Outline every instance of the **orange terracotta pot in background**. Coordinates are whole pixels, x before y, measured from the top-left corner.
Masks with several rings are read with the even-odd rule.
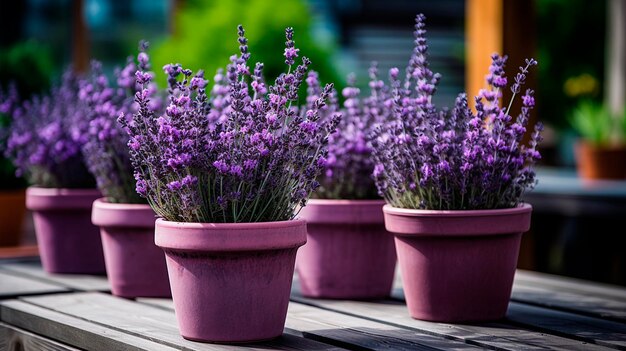
[[[626,179],[626,145],[612,146],[598,146],[582,141],[578,141],[575,146],[575,153],[577,164],[578,175],[584,179]]]
[[[0,191],[0,247],[5,246],[16,246],[20,245],[26,208],[25,205],[25,189],[19,189],[17,190],[4,190]]]

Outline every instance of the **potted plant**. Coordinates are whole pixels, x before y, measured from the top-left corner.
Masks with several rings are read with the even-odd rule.
[[[575,145],[575,152],[578,175],[584,179],[626,179],[626,111],[621,115],[612,115],[603,104],[582,100],[574,110],[570,120],[572,125],[581,138]]]
[[[163,115],[157,116],[149,109],[148,86],[154,76],[142,70],[137,71],[137,81],[144,88],[136,94],[139,110],[130,121],[120,120],[130,134],[130,154],[136,173],[138,192],[145,197],[160,218],[156,222],[155,241],[165,252],[175,309],[181,335],[190,340],[216,342],[245,342],[275,338],[283,333],[297,249],[306,242],[306,222],[295,218],[297,207],[303,205],[317,184],[316,178],[321,171],[326,153],[326,137],[335,129],[339,115],[327,122],[320,121],[319,113],[332,89],[332,84],[326,87],[312,109],[297,109],[298,90],[311,62],[304,57],[300,65],[294,65],[298,52],[292,39],[293,30],[288,27],[285,57],[289,70],[278,77],[269,88],[262,79],[262,64],[258,63],[252,71],[248,65],[249,53],[243,27],[238,26],[240,54],[233,56],[221,84],[216,84],[214,100],[224,98],[217,109],[225,115],[211,114],[202,71],[196,75],[176,63],[163,67],[168,76],[168,105]]]
[[[27,99],[33,94],[48,89],[50,76],[54,68],[53,62],[49,48],[42,44],[31,40],[16,42],[8,46],[4,46],[0,52],[0,94],[0,228],[0,246],[16,246],[20,244],[26,212],[25,199],[25,192],[27,184],[23,177],[17,177],[11,160],[5,157],[3,152],[6,148],[9,126],[11,122],[13,111],[19,106],[22,99]],[[8,86],[3,84],[9,82]]]
[[[87,106],[87,116],[90,121],[86,141],[82,150],[88,169],[92,173],[103,196],[93,202],[92,221],[94,225],[99,226],[108,278],[113,295],[130,298],[141,297],[167,297],[171,296],[164,255],[161,249],[154,244],[154,226],[156,215],[145,199],[139,196],[135,190],[135,181],[127,145],[129,140],[127,133],[117,121],[119,114],[129,115],[136,109],[134,99],[136,88],[135,73],[138,67],[131,56],[125,67],[115,71],[116,84],[111,84],[103,73],[99,62],[93,62],[89,79],[83,80],[79,94],[81,99]],[[149,70],[148,56],[145,51],[148,43],[141,43],[140,47],[141,51],[138,56],[140,69]],[[160,100],[155,96],[149,109],[159,110]],[[151,95],[157,92],[156,87],[150,86]]]
[[[0,247],[5,246],[16,246],[20,244],[25,212],[25,185],[23,179],[16,177],[14,168],[9,159],[5,158],[0,155],[0,222],[3,228],[0,234]],[[19,105],[19,99],[16,87],[11,84],[6,92],[0,87],[0,151],[6,147],[7,132],[10,122],[10,118],[14,110]]]
[[[477,321],[504,317],[508,305],[522,233],[530,228],[531,206],[521,202],[524,192],[535,185],[535,176],[532,166],[541,157],[535,148],[540,138],[541,125],[537,124],[529,145],[523,145],[522,138],[526,130],[530,111],[534,105],[533,91],[527,89],[523,97],[521,112],[514,118],[510,110],[511,103],[500,106],[502,92],[507,85],[504,69],[506,58],[494,54],[487,81],[489,88],[481,90],[475,101],[476,113],[469,108],[465,94],[460,94],[453,109],[437,109],[431,101],[440,77],[428,68],[424,15],[417,15],[415,48],[403,83],[399,77],[399,69],[390,70],[393,115],[389,122],[375,132],[373,143],[373,155],[376,163],[374,171],[377,187],[388,203],[383,208],[387,230],[395,234],[395,242],[409,312],[412,318],[446,322]],[[514,97],[519,94],[529,67],[537,63],[528,59],[511,88]]]
[[[26,198],[27,208],[33,211],[33,217],[43,268],[49,273],[85,273],[96,274],[105,273],[105,269],[102,248],[97,228],[92,225],[90,219],[92,202],[101,195],[94,185],[94,180],[87,170],[81,152],[81,147],[85,140],[83,131],[86,123],[83,107],[78,101],[78,77],[68,69],[63,76],[61,84],[53,87],[48,95],[31,98],[14,111],[5,155],[12,160],[17,170],[17,176],[24,175],[30,184],[35,184],[27,189]]]
[[[389,295],[393,281],[396,261],[395,249],[393,239],[385,230],[382,209],[384,201],[378,194],[371,174],[375,165],[371,157],[371,146],[367,138],[376,126],[388,118],[389,110],[385,105],[388,100],[388,92],[377,76],[377,69],[375,65],[370,69],[371,83],[371,93],[363,102],[359,100],[360,90],[354,86],[355,82],[354,76],[348,77],[349,86],[343,89],[344,101],[341,121],[336,132],[329,136],[329,152],[325,163],[325,171],[319,179],[321,186],[299,215],[307,221],[307,244],[298,252],[297,265],[302,294],[309,297],[323,298],[366,299],[383,298]],[[310,108],[322,92],[316,72],[310,72],[307,81],[309,92],[307,100]],[[335,100],[320,111],[331,116],[337,109]]]

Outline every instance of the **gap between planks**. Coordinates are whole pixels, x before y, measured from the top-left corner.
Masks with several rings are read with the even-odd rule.
[[[110,291],[110,286],[106,276],[100,276],[77,274],[51,274],[44,271],[40,263],[36,261],[24,262],[0,264],[0,270],[11,274],[31,278],[45,283],[59,285],[72,290],[83,291]]]
[[[429,334],[396,327],[388,324],[313,307],[292,301],[290,303],[285,327],[288,332],[323,342],[350,349],[369,350],[473,350],[480,348],[460,342]],[[139,302],[154,305],[173,312],[173,304],[171,299],[139,299]]]
[[[392,325],[463,342],[481,347],[499,350],[544,350],[548,349],[557,350],[606,350],[607,346],[597,345],[556,335],[545,334],[526,328],[522,329],[516,325],[508,324],[504,321],[476,325],[436,323],[412,319],[409,315],[404,302],[397,301],[405,298],[396,295],[402,289],[394,289],[394,294],[398,300],[391,300],[369,302],[364,301],[308,299],[300,295],[298,280],[295,278],[292,293],[292,300],[312,306]]]
[[[234,346],[193,342],[182,338],[179,333],[174,313],[173,311],[168,311],[132,301],[105,294],[93,292],[54,295],[32,298],[25,298],[18,302],[29,304],[34,307],[65,315],[91,325],[95,325],[101,328],[107,328],[116,332],[176,349],[197,350],[265,350],[269,349],[284,350],[318,350],[322,351],[340,350],[340,348],[330,345],[287,334],[271,341]],[[79,328],[78,333],[82,332]]]

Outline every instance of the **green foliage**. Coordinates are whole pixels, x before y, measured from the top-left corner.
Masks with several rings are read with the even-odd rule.
[[[571,115],[570,122],[573,128],[586,140],[596,145],[607,145],[615,142],[620,143],[626,142],[626,112],[621,116],[612,116],[604,104],[593,102],[588,100],[584,100],[579,103],[573,111]]]
[[[582,97],[601,102],[604,71],[605,30],[606,1],[568,0],[540,0],[535,2],[537,13],[537,45],[539,66],[537,107],[543,121],[560,128],[567,127],[567,118]],[[574,90],[567,85],[574,85]]]
[[[50,49],[44,45],[32,40],[28,40],[16,44],[8,48],[0,48],[0,82],[5,89],[9,82],[14,82],[18,89],[20,95],[24,100],[34,94],[38,94],[48,89],[50,84],[50,80],[55,68],[51,54]]]
[[[54,66],[50,51],[47,47],[40,44],[34,41],[30,40],[28,41],[20,42],[10,47],[0,49],[0,83],[5,91],[8,89],[8,85],[12,82],[16,85],[20,95],[23,99],[27,98],[34,94],[40,93],[44,91],[49,87],[50,77],[53,74]],[[0,152],[0,189],[15,189],[25,187],[25,180],[16,178],[15,174],[15,170],[12,164],[8,159],[4,158],[1,151]],[[0,114],[0,130],[6,130],[10,123],[10,116],[4,114]],[[0,150],[4,150],[3,146],[6,141],[6,137],[5,133],[0,133]]]
[[[285,69],[284,56],[285,27],[293,27],[295,31],[294,39],[300,55],[309,57],[312,62],[311,68],[319,72],[322,82],[338,82],[343,81],[335,69],[331,60],[332,47],[323,47],[312,38],[310,24],[310,12],[303,0],[284,0],[279,3],[263,0],[214,1],[190,0],[185,2],[184,7],[178,14],[175,21],[174,34],[162,42],[156,43],[150,51],[154,65],[153,70],[160,71],[162,66],[169,63],[178,63],[193,70],[204,69],[206,78],[212,80],[217,68],[223,68],[228,64],[230,56],[238,53],[237,34],[237,25],[242,23],[247,33],[249,50],[252,54],[250,62],[264,62],[265,79],[270,82]],[[160,85],[164,86],[165,80],[164,75],[158,74]]]

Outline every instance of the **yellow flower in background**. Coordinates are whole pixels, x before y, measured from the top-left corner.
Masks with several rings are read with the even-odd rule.
[[[582,96],[594,96],[598,94],[599,90],[599,83],[597,79],[588,73],[584,73],[578,76],[568,78],[565,82],[563,88],[565,94],[569,97],[575,98]]]

